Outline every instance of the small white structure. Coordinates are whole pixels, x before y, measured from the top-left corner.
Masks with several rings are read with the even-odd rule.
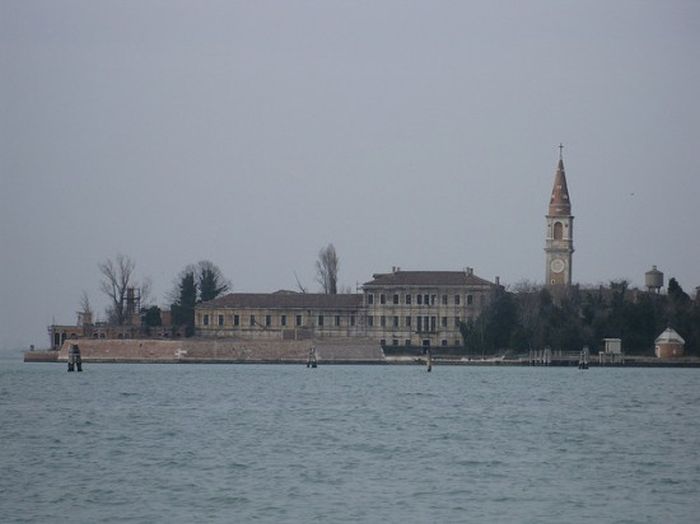
[[[663,331],[655,341],[655,354],[657,358],[670,358],[683,356],[684,352],[684,347],[685,341],[675,330],[670,327]]]
[[[607,354],[616,354],[618,355],[622,353],[621,339],[617,338],[605,338],[603,340],[605,345],[604,352]]]

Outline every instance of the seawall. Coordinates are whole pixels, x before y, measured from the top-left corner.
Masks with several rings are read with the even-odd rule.
[[[380,346],[370,339],[326,339],[297,341],[275,340],[251,340],[228,338],[187,338],[166,340],[142,339],[96,339],[67,340],[58,351],[37,351],[25,353],[24,362],[67,362],[70,344],[78,344],[83,362],[90,363],[297,363],[307,363],[311,347],[316,348],[316,356],[319,363],[351,364],[355,363],[372,364],[385,364],[386,360]]]

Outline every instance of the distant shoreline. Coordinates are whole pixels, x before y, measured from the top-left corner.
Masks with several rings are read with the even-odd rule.
[[[265,364],[306,365],[306,360],[293,358],[284,359],[258,359],[254,358],[238,359],[216,358],[132,358],[82,357],[85,364]],[[465,358],[443,358],[436,356],[432,360],[433,366],[468,366],[539,367],[577,367],[578,363],[576,359],[570,358],[555,359],[548,365],[531,365],[527,357],[471,359]],[[607,367],[634,368],[700,368],[700,358],[686,357],[675,359],[659,359],[654,357],[634,356],[626,356],[623,363],[600,363],[593,357],[589,363],[590,368]],[[411,356],[391,357],[373,360],[335,358],[331,360],[318,359],[319,366],[332,365],[380,365],[403,366],[412,365],[425,366],[425,358]],[[35,363],[49,363],[66,364],[66,359],[61,357],[59,351],[26,351],[24,355],[24,362]]]

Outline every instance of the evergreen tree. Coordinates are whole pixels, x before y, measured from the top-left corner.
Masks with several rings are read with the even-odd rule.
[[[215,264],[207,260],[198,262],[197,273],[199,292],[199,302],[205,302],[216,298],[230,289],[231,285],[229,281],[224,277],[222,271]]]
[[[174,326],[184,326],[186,336],[191,336],[194,331],[194,309],[197,302],[197,284],[195,278],[195,273],[192,268],[188,268],[180,275],[177,291],[177,296],[176,300],[171,307],[173,322]]]

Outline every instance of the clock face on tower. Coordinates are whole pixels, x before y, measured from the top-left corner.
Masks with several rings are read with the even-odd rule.
[[[553,273],[560,273],[564,271],[565,267],[565,263],[562,259],[556,258],[555,259],[551,261],[550,267]]]

